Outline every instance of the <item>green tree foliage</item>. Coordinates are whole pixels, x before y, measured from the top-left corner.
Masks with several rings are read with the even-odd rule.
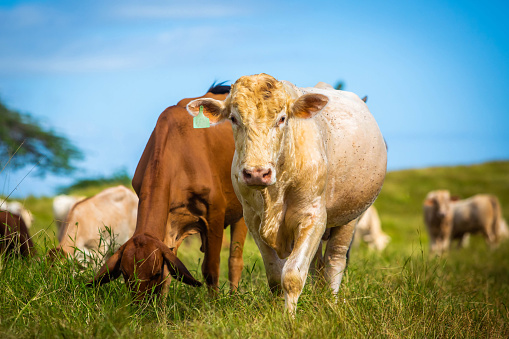
[[[81,151],[74,146],[68,139],[56,133],[54,130],[45,128],[35,119],[28,114],[24,114],[7,108],[0,100],[0,171],[8,164],[10,168],[16,170],[28,165],[37,165],[37,174],[43,176],[48,173],[59,174],[68,174],[75,170],[73,163],[74,160],[78,160],[83,158]]]
[[[89,189],[100,188],[102,189],[110,186],[119,185],[123,185],[127,187],[131,187],[131,182],[132,178],[128,175],[126,169],[122,169],[117,171],[110,176],[102,176],[85,178],[81,179],[77,179],[74,183],[68,186],[63,186],[58,189],[58,194],[78,194],[76,195],[84,194],[85,191]]]

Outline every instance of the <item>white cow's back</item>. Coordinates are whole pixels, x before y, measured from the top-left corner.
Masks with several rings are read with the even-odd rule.
[[[327,106],[313,119],[321,134],[325,149],[328,169],[328,176],[326,192],[327,206],[327,227],[342,225],[356,218],[371,205],[378,195],[385,177],[387,160],[386,145],[377,123],[364,102],[354,93],[324,88],[312,88],[297,89],[299,94],[316,93],[326,95],[329,99]]]
[[[60,243],[64,234],[64,224],[68,214],[71,209],[76,203],[85,199],[85,197],[81,196],[74,196],[62,194],[63,195],[58,195],[54,197],[52,206],[53,210],[53,214],[57,230],[57,237]]]
[[[132,191],[123,186],[109,188],[90,198],[84,200],[74,205],[66,218],[64,235],[62,240],[60,246],[67,254],[74,254],[74,246],[81,251],[75,252],[78,259],[83,260],[84,254],[89,255],[93,255],[95,251],[104,254],[111,245],[114,252],[131,237],[136,227],[138,203],[138,196]]]

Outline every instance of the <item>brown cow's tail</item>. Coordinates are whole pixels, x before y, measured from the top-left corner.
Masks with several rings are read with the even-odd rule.
[[[494,214],[492,226],[492,231],[495,236],[495,243],[498,243],[501,235],[500,224],[502,222],[501,209],[499,201],[497,197],[492,195],[490,195],[490,202],[491,202]]]
[[[167,265],[169,271],[172,277],[185,283],[192,286],[198,287],[202,285],[202,283],[196,280],[191,274],[185,266],[171,250],[165,249],[163,252],[163,257]]]

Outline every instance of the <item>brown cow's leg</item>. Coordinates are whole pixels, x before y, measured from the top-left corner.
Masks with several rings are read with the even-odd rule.
[[[230,284],[230,288],[232,292],[237,290],[243,268],[243,249],[247,232],[247,228],[243,218],[236,223],[230,226],[231,238],[229,260],[229,273],[228,273]]]
[[[220,254],[224,230],[224,215],[222,216],[214,215],[209,218],[209,229],[206,240],[207,244],[205,249],[204,260],[202,267],[202,273],[206,283],[209,287],[218,292],[219,278],[219,274]]]

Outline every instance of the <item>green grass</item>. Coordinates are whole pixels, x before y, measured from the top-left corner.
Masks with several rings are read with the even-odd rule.
[[[166,300],[158,299],[138,305],[132,302],[121,279],[96,289],[87,289],[84,285],[95,273],[90,269],[80,271],[72,261],[51,265],[45,260],[32,260],[9,258],[0,258],[0,284],[3,288],[0,294],[0,332],[3,337],[144,337],[199,338],[260,338],[305,338],[370,337],[509,338],[509,241],[490,251],[480,237],[474,235],[469,248],[453,251],[440,258],[428,256],[427,237],[422,219],[422,202],[427,192],[434,189],[445,188],[464,198],[477,193],[493,193],[500,198],[505,217],[509,219],[509,162],[497,162],[480,165],[400,171],[389,173],[379,198],[376,203],[385,230],[393,239],[384,252],[376,254],[363,245],[352,250],[350,265],[342,283],[336,304],[328,290],[319,284],[307,283],[301,296],[295,320],[290,320],[284,312],[283,298],[272,296],[267,287],[260,255],[251,238],[247,240],[243,276],[239,294],[228,294],[227,271],[227,248],[222,252],[220,293],[212,297],[205,288],[194,288],[178,283],[172,284],[172,291]],[[41,252],[54,241],[54,226],[51,219],[51,198],[28,198],[26,204],[37,218],[31,231]],[[200,277],[201,254],[198,239],[192,237],[180,248],[179,255],[194,275]]]

